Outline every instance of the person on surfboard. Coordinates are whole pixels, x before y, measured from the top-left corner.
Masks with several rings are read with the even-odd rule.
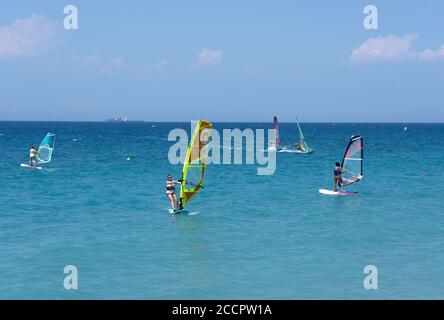
[[[342,191],[344,191],[344,185],[342,179],[342,175],[345,170],[342,168],[340,163],[336,161],[335,166],[333,171],[334,175],[334,192],[337,192],[337,186],[341,187]]]
[[[305,150],[302,145],[301,143],[295,143],[295,148],[300,151],[303,152],[305,152]]]
[[[29,165],[30,166],[36,166],[36,158],[35,158],[38,153],[38,152],[35,148],[34,146],[31,146],[29,153],[30,160]]]
[[[276,147],[274,141],[270,140],[269,141],[269,148],[268,150],[272,151],[276,150]]]
[[[173,181],[171,173],[167,175],[166,188],[166,193],[167,197],[170,201],[172,210],[176,211],[181,209],[179,206],[179,202],[175,192],[175,184],[181,184],[182,180]]]

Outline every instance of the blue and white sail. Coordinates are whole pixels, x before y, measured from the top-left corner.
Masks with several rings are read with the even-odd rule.
[[[55,146],[55,134],[49,133],[48,133],[43,140],[40,145],[38,149],[38,153],[36,157],[38,163],[41,164],[45,164],[51,162],[54,148]]]
[[[349,185],[357,182],[363,179],[363,171],[364,151],[364,147],[363,136],[353,136],[351,137],[343,158],[341,166],[343,168],[344,172],[342,176],[344,185]]]

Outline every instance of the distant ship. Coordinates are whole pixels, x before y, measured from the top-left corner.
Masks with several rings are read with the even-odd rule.
[[[125,122],[145,122],[143,121],[132,121],[128,120],[128,119],[125,115],[124,117],[118,118],[107,119],[106,122],[120,122],[118,123]]]

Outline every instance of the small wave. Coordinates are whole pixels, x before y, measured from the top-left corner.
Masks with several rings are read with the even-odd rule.
[[[290,149],[285,147],[283,148],[278,151],[277,152],[275,148],[270,148],[265,150],[263,149],[258,150],[261,152],[269,152],[286,153],[297,153],[297,151],[293,149]]]
[[[281,150],[277,152],[281,153],[298,153],[297,150],[291,149],[281,149]]]
[[[151,136],[138,136],[136,137],[135,138],[135,139],[148,140],[167,141],[169,141],[168,138],[163,137]]]
[[[227,150],[240,150],[244,149],[242,147],[238,148],[229,147],[223,146],[219,146],[215,145],[211,147],[213,148],[217,148]]]

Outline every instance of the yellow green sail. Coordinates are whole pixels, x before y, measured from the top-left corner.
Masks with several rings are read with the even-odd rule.
[[[310,153],[314,151],[308,146],[308,145],[302,132],[299,122],[298,118],[296,116],[296,120],[299,132],[299,142],[296,142],[295,145],[299,145],[299,151],[302,153]]]
[[[203,187],[203,183],[205,171],[207,163],[206,154],[205,150],[210,142],[210,137],[212,125],[210,122],[203,120],[199,120],[195,129],[190,143],[188,149],[182,172],[182,180],[180,191],[180,199],[181,207],[184,207]]]

